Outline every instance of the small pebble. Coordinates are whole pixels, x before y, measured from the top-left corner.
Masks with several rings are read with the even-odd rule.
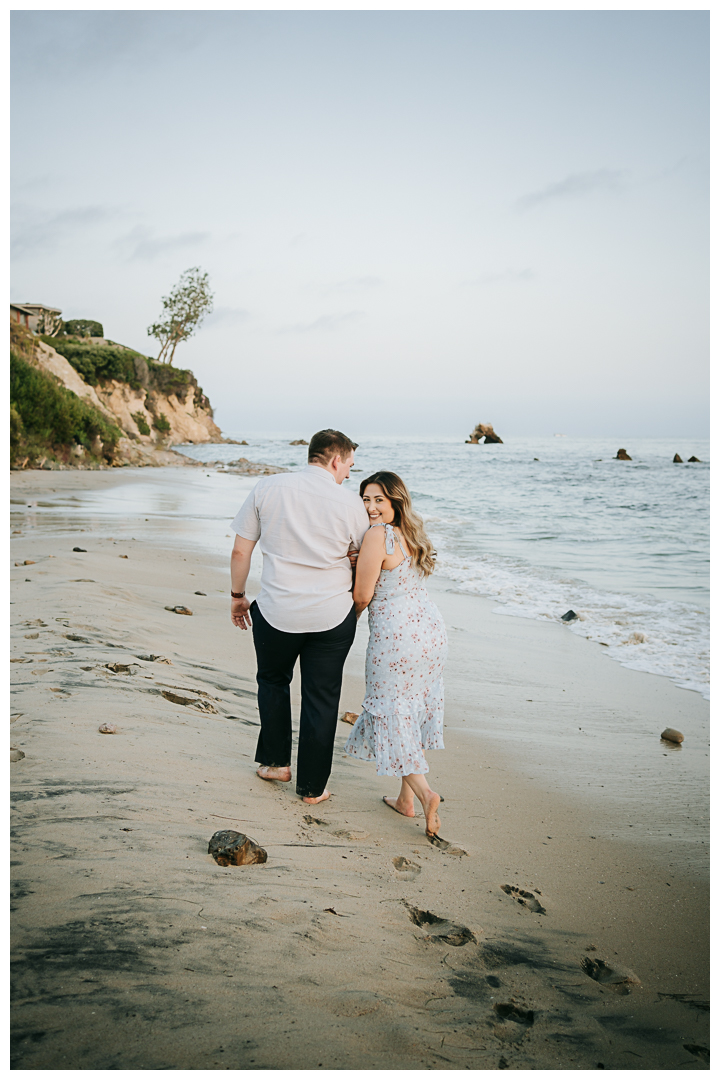
[[[82,548],[78,546],[72,548],[73,552],[85,552],[88,550]]]
[[[115,725],[108,723],[104,723],[98,727],[98,732],[105,734],[113,734],[117,733],[117,728]]]
[[[11,762],[16,762],[22,760],[26,756],[24,752],[18,749],[11,748],[10,753],[10,758]]]

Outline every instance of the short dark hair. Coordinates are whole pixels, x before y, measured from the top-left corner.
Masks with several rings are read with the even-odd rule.
[[[332,429],[324,429],[314,434],[310,441],[308,449],[308,462],[319,460],[327,464],[338,454],[344,462],[357,447],[357,444],[351,440],[342,432]]]

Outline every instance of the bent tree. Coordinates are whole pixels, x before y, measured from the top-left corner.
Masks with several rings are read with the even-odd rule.
[[[205,316],[212,311],[213,295],[210,290],[208,274],[199,267],[194,267],[183,272],[178,282],[168,296],[162,298],[163,309],[160,320],[147,328],[148,335],[156,338],[160,345],[160,350],[157,361],[171,365],[177,345],[191,337],[201,324]]]

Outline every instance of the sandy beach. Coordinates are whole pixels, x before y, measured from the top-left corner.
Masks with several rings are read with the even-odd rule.
[[[13,1067],[20,1069],[705,1069],[709,1067],[708,841],[707,822],[708,704],[700,695],[610,661],[599,647],[556,626],[492,614],[492,603],[453,592],[450,582],[432,583],[449,630],[445,751],[429,754],[432,781],[441,793],[442,849],[425,839],[422,820],[403,819],[381,803],[398,785],[341,752],[349,727],[339,723],[330,801],[308,808],[289,785],[262,782],[253,771],[258,722],[252,639],[229,624],[228,522],[182,520],[182,498],[205,478],[237,508],[254,481],[192,469],[124,469],[106,472],[12,473],[12,746],[26,755],[11,765],[13,804]],[[246,832],[268,851],[266,865],[222,868],[207,853],[209,838],[221,828]],[[341,709],[359,710],[366,632],[363,618],[346,670]],[[674,749],[658,737],[667,725],[685,732],[683,748]],[[117,726],[115,735],[98,733],[103,722]]]

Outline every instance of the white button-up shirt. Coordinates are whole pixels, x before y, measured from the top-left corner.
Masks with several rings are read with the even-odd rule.
[[[367,512],[359,495],[337,484],[331,474],[321,466],[309,465],[299,472],[272,475],[259,480],[231,524],[235,532],[248,540],[258,541],[263,555],[261,591],[256,600],[263,616],[275,629],[293,633],[316,632],[334,628],[346,618],[352,606],[352,571],[347,555],[349,547],[358,549],[369,524]]]

